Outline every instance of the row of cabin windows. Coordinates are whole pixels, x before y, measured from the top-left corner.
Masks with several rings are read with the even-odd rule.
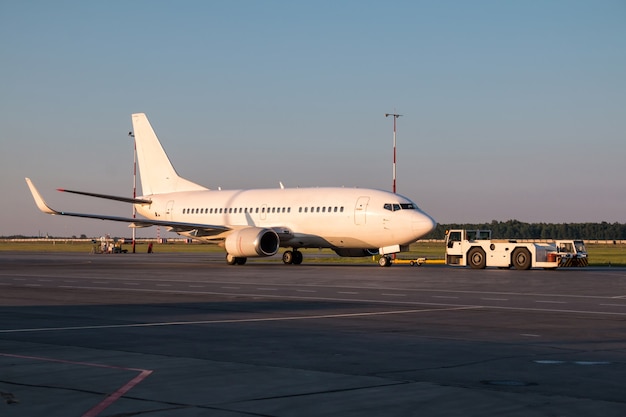
[[[244,208],[238,207],[240,208],[186,208],[182,210],[183,214],[226,214],[249,213],[291,213],[291,207],[268,207]],[[321,207],[299,207],[299,213],[319,213],[344,212],[344,206],[339,207],[335,206]]]

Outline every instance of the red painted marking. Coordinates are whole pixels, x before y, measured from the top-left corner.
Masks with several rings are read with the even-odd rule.
[[[94,407],[82,415],[81,417],[96,417],[105,409],[111,405],[120,398],[150,375],[152,374],[153,370],[120,367],[95,363],[81,362],[57,359],[4,353],[0,353],[0,356],[43,361],[76,365],[87,366],[110,369],[114,369],[139,372],[139,374],[106,398]]]
[[[148,377],[153,371],[151,370],[142,370],[138,376],[137,376],[121,387],[93,408],[81,416],[84,417],[95,417],[99,415],[105,409],[111,405],[144,379]]]

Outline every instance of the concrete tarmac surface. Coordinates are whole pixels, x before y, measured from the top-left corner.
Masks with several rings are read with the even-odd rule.
[[[434,265],[415,267],[400,265],[383,268],[367,259],[361,264],[312,264],[284,265],[278,259],[250,260],[243,266],[227,266],[222,254],[130,254],[109,255],[1,252],[0,257],[0,416],[93,417],[288,416],[604,416],[626,416],[626,268],[592,268],[523,271],[493,269],[475,270]]]

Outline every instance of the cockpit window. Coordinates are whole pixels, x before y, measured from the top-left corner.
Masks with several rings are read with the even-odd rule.
[[[391,211],[396,211],[404,209],[415,210],[417,210],[417,206],[413,203],[385,203],[383,206],[384,209]]]

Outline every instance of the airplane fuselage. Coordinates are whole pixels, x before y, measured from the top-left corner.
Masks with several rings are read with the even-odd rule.
[[[187,223],[196,223],[224,225],[234,229],[242,227],[258,227],[274,229],[280,236],[280,247],[319,247],[377,249],[393,245],[408,245],[433,229],[434,221],[411,201],[397,194],[379,190],[352,188],[287,188],[282,189],[226,190],[209,190],[167,193],[142,197],[152,201],[151,205],[136,205],[138,213],[150,219]],[[221,238],[220,233],[202,236],[193,231],[179,233],[198,239],[210,241]]]

